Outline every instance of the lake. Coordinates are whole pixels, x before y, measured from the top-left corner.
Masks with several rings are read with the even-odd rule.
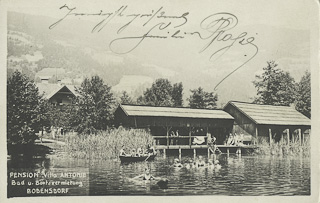
[[[137,163],[121,164],[119,160],[82,160],[69,158],[65,153],[61,152],[40,158],[33,158],[26,160],[23,158],[12,158],[8,160],[8,197],[22,196],[83,195],[192,195],[221,195],[234,196],[279,195],[287,196],[296,195],[310,195],[310,158],[294,157],[291,158],[251,155],[220,154],[214,158],[220,161],[221,169],[198,168],[177,168],[173,167],[173,161],[177,156],[170,155],[165,158],[161,156],[157,156],[154,161]],[[146,167],[151,168],[151,173],[154,177],[165,178],[169,180],[167,189],[159,189],[156,184],[156,181],[139,181],[131,178],[143,173]],[[183,156],[181,161],[183,164],[188,163],[193,160],[193,156]],[[37,177],[27,177],[27,173],[39,175]],[[25,180],[25,185],[17,185],[18,181]],[[63,188],[68,188],[68,193],[63,193]],[[56,188],[56,193],[52,190]],[[42,187],[43,191],[39,191]]]

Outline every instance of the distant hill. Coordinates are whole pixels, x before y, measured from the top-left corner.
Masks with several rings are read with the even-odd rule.
[[[57,20],[49,17],[31,15],[13,12],[8,12],[8,74],[16,69],[24,72],[32,78],[44,68],[65,69],[62,79],[66,81],[80,81],[85,77],[96,75],[101,77],[118,92],[125,90],[134,94],[140,94],[146,86],[142,82],[150,83],[157,78],[164,77],[175,83],[182,82],[184,86],[184,100],[190,95],[189,90],[201,86],[207,91],[213,91],[217,83],[242,62],[238,59],[244,55],[239,51],[229,53],[215,63],[211,62],[203,55],[199,54],[199,50],[203,45],[201,41],[189,40],[161,43],[150,40],[134,51],[124,55],[116,54],[110,51],[107,44],[112,39],[110,33],[114,33],[114,29],[111,25],[101,33],[90,33],[94,22],[72,19],[68,19],[52,30],[47,29],[50,25]],[[268,60],[275,60],[283,70],[288,71],[298,81],[306,69],[310,68],[309,57],[310,53],[309,44],[309,31],[263,25],[238,27],[239,31],[243,30],[255,36],[255,42],[259,48],[258,55],[228,78],[218,87],[217,92],[219,96],[219,104],[223,105],[230,100],[251,101],[257,92],[252,83],[256,74],[260,73]],[[140,28],[132,27],[132,31]],[[180,58],[180,52],[184,57]]]

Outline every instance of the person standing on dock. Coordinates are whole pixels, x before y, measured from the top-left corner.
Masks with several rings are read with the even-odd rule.
[[[170,140],[170,145],[173,145],[174,143],[174,139],[175,135],[174,131],[171,131],[170,136],[171,137]]]
[[[179,139],[177,137],[175,143],[177,145],[179,145]],[[176,134],[176,135],[174,136],[179,137],[179,129],[178,131],[177,129]]]
[[[214,154],[217,149],[216,142],[216,138],[214,136],[210,135],[208,137],[208,146]]]

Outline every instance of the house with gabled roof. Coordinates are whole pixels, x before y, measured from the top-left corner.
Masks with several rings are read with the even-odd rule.
[[[75,90],[75,86],[71,85],[52,84],[42,83],[37,83],[36,85],[38,88],[40,94],[43,94],[43,97],[48,100],[51,104],[58,105],[64,105],[71,104],[72,102],[72,100],[77,94]]]
[[[247,133],[253,136],[257,139],[266,139],[270,141],[274,140],[277,141],[282,140],[284,135],[286,140],[298,139],[302,141],[306,140],[303,137],[308,135],[311,128],[311,120],[296,110],[292,107],[287,106],[283,106],[265,105],[234,101],[229,101],[225,106],[223,110],[233,116],[235,120],[233,131],[235,131]]]

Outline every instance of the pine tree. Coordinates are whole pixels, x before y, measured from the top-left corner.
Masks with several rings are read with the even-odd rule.
[[[132,99],[126,91],[124,91],[123,90],[122,95],[120,98],[120,103],[123,104],[133,104],[134,103]]]
[[[204,88],[199,87],[199,88],[191,90],[190,90],[192,94],[190,95],[189,100],[188,98],[190,108],[201,109],[215,109],[217,105],[218,95],[213,92],[207,92],[202,89]]]
[[[278,64],[273,61],[269,61],[267,67],[263,68],[264,72],[262,75],[256,75],[256,79],[253,83],[257,89],[257,96],[254,101],[256,103],[272,105],[279,105],[288,106],[294,102],[295,98],[295,82],[288,72],[285,72],[278,68],[277,69]]]
[[[306,71],[304,76],[302,77],[300,81],[297,85],[296,107],[296,110],[300,112],[309,118],[311,118],[311,75],[309,71]]]

